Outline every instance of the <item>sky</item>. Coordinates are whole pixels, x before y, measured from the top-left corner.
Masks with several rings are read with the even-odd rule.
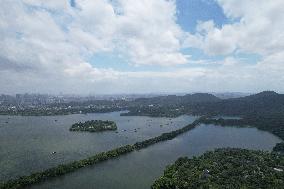
[[[266,90],[272,90],[284,93],[284,0],[278,0],[141,0],[137,1],[127,0],[0,0],[0,93],[12,94],[17,93],[45,93],[56,94],[60,93],[77,94],[159,93],[223,92],[258,92]]]

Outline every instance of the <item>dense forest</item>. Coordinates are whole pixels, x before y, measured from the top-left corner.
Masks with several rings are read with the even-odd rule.
[[[245,116],[241,119],[226,119],[218,118],[220,119],[208,118],[204,118],[199,121],[205,124],[212,124],[224,126],[235,126],[246,127],[248,126],[255,127],[262,130],[268,131],[276,135],[282,139],[284,139],[284,117],[280,114],[271,114],[267,115],[255,115]]]
[[[270,91],[266,91],[257,94],[244,97],[229,99],[222,100],[217,98],[209,98],[208,94],[205,102],[203,97],[198,101],[189,101],[192,103],[184,103],[183,105],[177,106],[170,102],[154,106],[145,105],[138,107],[132,107],[129,112],[122,115],[143,115],[154,116],[175,117],[184,114],[203,115],[209,116],[209,117],[218,115],[225,116],[237,116],[243,118],[239,120],[210,120],[216,124],[231,126],[251,126],[259,128],[259,129],[268,131],[284,139],[284,95],[280,94]],[[195,98],[201,95],[197,94]],[[147,101],[152,102],[151,99]],[[204,94],[200,96],[204,97]],[[171,98],[166,98],[169,100]]]
[[[94,132],[98,132],[110,130],[117,130],[117,127],[115,122],[107,120],[106,121],[100,120],[91,120],[83,123],[81,122],[76,123],[71,126],[69,130],[72,131],[83,131]]]
[[[136,99],[132,102],[131,103],[135,105],[144,106],[151,105],[156,106],[154,105],[165,106],[176,106],[178,107],[186,105],[198,103],[203,102],[201,103],[213,102],[217,102],[222,100],[220,99],[215,96],[211,94],[205,93],[196,93],[194,94],[188,94],[183,96],[171,95],[165,96],[161,96],[149,98],[140,98]]]
[[[265,91],[257,94],[244,97],[222,100],[217,102],[203,103],[199,103],[192,107],[189,107],[189,111],[195,114],[205,114],[228,115],[241,115],[245,116],[250,115],[266,115],[284,113],[284,95],[280,94],[270,91]]]
[[[172,165],[168,166],[161,177],[155,181],[151,188],[154,189],[173,189],[177,188],[181,189],[200,188],[261,188],[265,189],[272,188],[284,188],[284,156],[281,156],[261,151],[256,151],[241,149],[232,149],[228,148],[226,149],[218,149],[213,152],[207,152],[199,157],[194,157],[190,159],[186,157],[180,158]]]
[[[212,95],[208,94],[198,93],[190,96],[194,96],[195,97],[186,99],[187,95],[178,98],[162,97],[157,97],[151,98],[147,100],[143,99],[136,99],[135,102],[136,105],[130,108],[130,112],[126,115],[150,115],[154,116],[163,115],[167,115],[171,116],[171,111],[175,115],[187,114],[200,115],[227,115],[238,116],[261,115],[284,114],[284,94],[280,94],[270,91],[265,91],[260,93],[253,95],[238,98],[226,99],[222,100]],[[158,102],[160,103],[153,103]]]
[[[194,94],[189,94],[182,96],[170,95],[166,96],[162,96],[150,98],[140,98],[133,101],[128,107],[129,112],[120,114],[123,116],[127,116],[138,115],[142,116],[161,117],[176,117],[185,114],[187,114],[190,107],[194,107],[198,104],[209,103],[215,103],[220,101],[222,100],[218,98],[211,94],[203,93],[198,93]]]

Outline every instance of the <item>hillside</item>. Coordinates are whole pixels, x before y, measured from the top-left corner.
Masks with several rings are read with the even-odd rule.
[[[130,112],[125,115],[137,115],[160,116],[164,116],[173,117],[178,116],[183,114],[206,115],[221,115],[244,116],[259,115],[257,116],[278,115],[284,115],[284,94],[278,94],[275,92],[269,91],[265,91],[260,93],[244,97],[228,99],[220,99],[211,94],[203,93],[190,94],[183,96],[178,96],[172,95],[166,96],[162,96],[151,98],[141,98],[131,102],[128,108]]]
[[[139,115],[159,117],[176,117],[185,114],[213,116],[218,115],[243,117],[243,119],[236,121],[230,122],[230,120],[225,120],[225,123],[221,123],[224,125],[230,126],[252,126],[262,130],[268,131],[276,135],[284,140],[284,95],[271,91],[265,91],[260,93],[244,97],[229,99],[224,99],[222,100],[212,95],[199,93],[191,95],[179,96],[181,97],[176,96],[156,97],[155,98],[140,100],[142,99],[137,99],[136,103],[140,102],[134,106],[129,108],[129,112],[121,115]]]
[[[150,98],[139,98],[133,101],[134,104],[143,105],[154,105],[165,106],[182,105],[199,103],[208,102],[216,102],[221,100],[215,96],[211,94],[205,93],[196,93],[194,94],[188,94],[183,96],[171,95],[165,96],[161,96]]]
[[[222,100],[217,102],[211,103],[199,103],[192,107],[188,107],[188,111],[197,114],[203,114],[201,115],[207,114],[230,115],[239,115],[237,116],[254,114],[260,115],[275,114],[284,113],[284,95],[271,91],[265,91],[260,93],[244,97],[231,99]]]
[[[284,184],[284,157],[260,151],[256,151],[241,149],[219,149],[213,152],[207,152],[201,156],[190,159],[186,157],[184,158],[179,158],[174,164],[167,167],[162,176],[152,184],[152,189],[170,189],[177,188],[181,189],[198,188],[261,188],[265,189],[270,188],[283,188]]]
[[[187,112],[189,107],[192,107],[198,104],[202,104],[213,103],[221,101],[222,100],[218,98],[211,94],[203,93],[198,93],[194,94],[189,94],[182,96],[171,95],[165,96],[161,96],[150,98],[140,98],[130,102],[128,108],[129,112],[121,114],[121,115],[125,115],[129,116],[134,115],[146,116],[161,117],[176,117],[180,115],[188,113]]]

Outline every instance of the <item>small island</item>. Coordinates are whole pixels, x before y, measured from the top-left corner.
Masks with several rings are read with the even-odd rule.
[[[80,131],[97,132],[113,130],[117,130],[117,127],[115,122],[107,120],[106,121],[100,120],[91,120],[83,123],[81,122],[76,123],[71,126],[69,130],[72,131]]]

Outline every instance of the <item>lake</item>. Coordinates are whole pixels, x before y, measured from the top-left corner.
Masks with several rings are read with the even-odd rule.
[[[193,116],[182,116],[173,119],[165,118],[153,118],[141,116],[120,116],[120,112],[108,113],[78,114],[59,116],[0,116],[0,181],[4,181],[13,178],[24,175],[28,175],[33,172],[43,170],[64,163],[85,158],[91,156],[100,152],[110,150],[123,145],[130,144],[160,135],[161,133],[166,132],[180,128],[194,121],[197,118]],[[73,123],[81,121],[93,120],[92,119],[108,120],[115,121],[118,128],[118,134],[113,131],[108,131],[99,133],[79,132],[70,132],[69,129]],[[51,152],[57,152],[54,154]]]
[[[6,125],[7,116],[0,116],[0,125],[1,148],[0,155],[1,161],[0,168],[3,179],[32,172],[36,170],[41,170],[59,163],[66,162],[77,159],[81,159],[99,152],[111,149],[121,145],[130,144],[182,127],[194,121],[197,117],[189,116],[181,116],[175,119],[163,118],[137,117],[119,116],[119,111],[114,113],[79,115],[58,116],[50,117],[23,117],[19,116],[11,117]],[[221,147],[235,147],[251,149],[266,150],[270,151],[276,143],[282,141],[278,137],[265,131],[261,131],[255,128],[236,128],[202,124],[194,129],[179,136],[171,140],[155,144],[139,151],[136,151],[96,165],[81,169],[67,175],[49,180],[31,187],[33,189],[48,189],[52,188],[69,189],[77,188],[120,189],[148,189],[156,178],[162,175],[165,166],[175,161],[178,157],[185,156],[191,157],[202,154],[206,151]],[[112,132],[94,133],[70,132],[68,130],[71,124],[78,121],[84,121],[94,119],[111,120],[117,123],[119,133]],[[2,161],[3,161],[11,165],[7,166]],[[58,152],[52,155],[52,151]],[[136,127],[137,132],[133,132]]]

